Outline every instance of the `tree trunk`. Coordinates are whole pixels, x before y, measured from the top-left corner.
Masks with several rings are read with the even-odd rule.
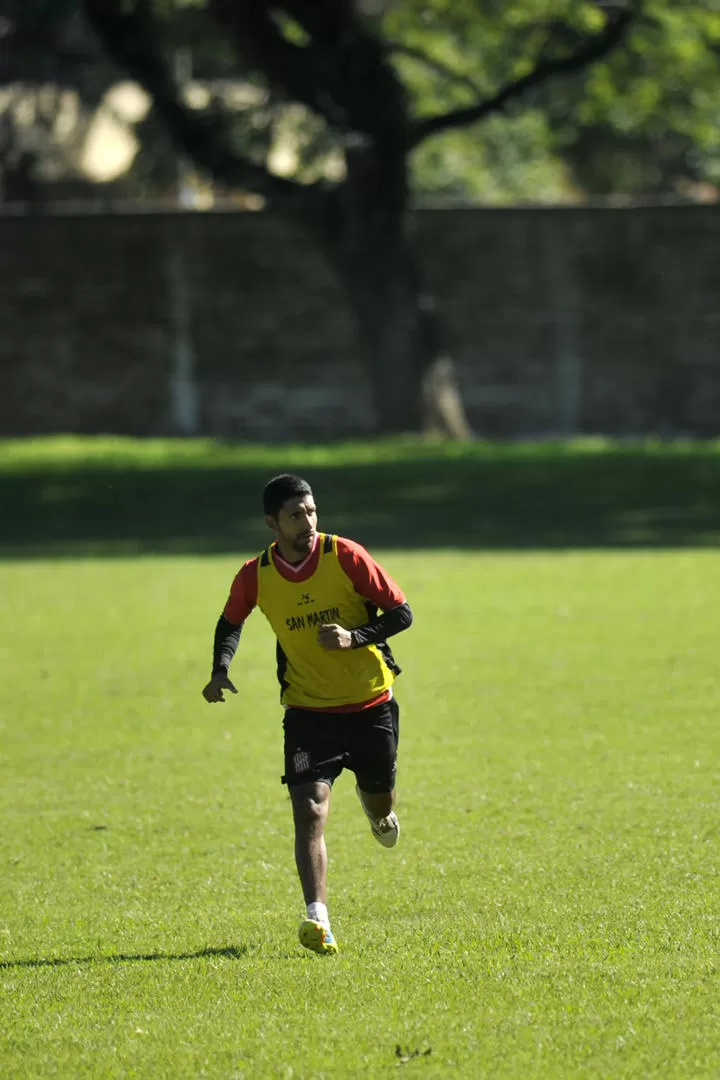
[[[359,341],[370,379],[379,430],[386,432],[420,431],[422,422],[421,387],[423,357],[419,349],[419,326],[417,302],[409,277],[403,265],[402,254],[382,236],[376,236],[374,244],[371,236],[361,251],[355,251],[343,267],[342,277],[355,319]]]
[[[471,437],[451,358],[438,349],[437,323],[432,296],[419,292],[409,250],[390,249],[381,236],[377,237],[371,251],[358,256],[343,274],[346,290],[356,321],[359,339],[371,381],[378,426],[382,432],[395,433],[424,431],[435,436],[465,439]]]
[[[330,254],[344,286],[356,322],[358,336],[370,378],[379,431],[390,433],[426,431],[463,440],[471,435],[449,356],[439,354],[437,321],[433,299],[420,288],[416,256],[408,239],[404,202],[404,160],[395,173],[388,169],[387,157],[378,165],[376,148],[366,149],[355,155],[348,154],[349,175],[338,197],[330,237]]]

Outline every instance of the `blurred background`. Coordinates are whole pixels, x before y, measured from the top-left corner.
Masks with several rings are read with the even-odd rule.
[[[1,0],[0,13],[0,435],[90,434],[214,436],[237,441],[289,442],[425,431],[457,439],[591,434],[712,437],[720,427],[720,11],[715,0],[642,0],[612,4],[569,0],[362,0],[261,3],[251,0]]]

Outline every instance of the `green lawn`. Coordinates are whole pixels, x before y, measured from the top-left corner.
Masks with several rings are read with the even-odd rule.
[[[609,442],[598,438],[563,442],[441,444],[408,439],[318,447],[300,446],[255,447],[204,440],[151,440],[67,438],[0,441],[0,557],[121,554],[217,554],[256,549],[266,538],[259,511],[261,487],[275,472],[301,471],[312,482],[322,513],[336,531],[347,531],[370,546],[407,550],[447,548],[474,550],[572,548],[716,546],[720,543],[720,442]]]
[[[66,438],[0,442],[0,685],[0,1077],[15,1078],[195,1078],[482,1077],[716,1078],[720,1073],[718,849],[720,570],[720,443],[425,444],[410,440],[328,447],[243,447],[212,442]],[[331,913],[342,953],[334,959],[305,954],[295,940],[302,907],[294,869],[271,636],[259,615],[250,621],[232,674],[242,693],[221,707],[202,702],[214,624],[237,566],[265,542],[258,494],[267,477],[290,467],[315,484],[323,525],[369,544],[404,586],[417,618],[394,648],[403,666],[399,849],[388,853],[373,842],[347,775],[338,781],[329,829]]]
[[[417,621],[394,647],[405,670],[398,687],[402,710],[400,787],[401,845],[389,853],[373,842],[347,774],[337,783],[328,835],[333,926],[342,952],[334,959],[305,954],[295,940],[302,909],[294,871],[288,795],[280,784],[281,740],[270,633],[258,615],[249,623],[232,673],[242,694],[221,707],[202,702],[214,623],[237,565],[255,546],[231,554],[42,559],[42,536],[23,559],[24,525],[7,540],[15,558],[0,564],[0,671],[3,695],[0,717],[0,1075],[4,1078],[184,1078],[493,1077],[711,1078],[720,1075],[718,852],[720,556],[715,550],[477,551],[459,522],[455,551],[405,550],[393,541],[375,551],[407,590]],[[82,530],[73,518],[63,540],[76,542]],[[276,464],[280,452],[257,463],[258,475]],[[343,508],[339,481],[329,502]]]

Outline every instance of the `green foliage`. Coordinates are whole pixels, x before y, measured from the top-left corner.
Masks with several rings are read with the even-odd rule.
[[[569,104],[561,118],[556,105],[553,122],[561,145],[586,155],[595,138],[595,182],[602,190],[622,190],[641,194],[645,191],[681,191],[691,181],[718,182],[720,173],[720,14],[705,3],[678,5],[660,1],[647,4],[647,10],[630,36],[626,50],[618,50],[609,63],[594,68],[587,76],[587,92],[583,98]],[[603,166],[612,155],[616,167],[627,162],[614,179],[603,173]],[[583,177],[585,184],[593,184],[593,171]]]
[[[560,53],[576,40],[578,35],[597,31],[603,23],[595,4],[570,2],[566,0],[537,0],[507,4],[486,2],[432,3],[417,0],[391,8],[381,27],[390,41],[420,50],[473,83],[484,93],[490,93],[504,83],[527,73],[540,50],[547,47]],[[437,103],[472,104],[472,93],[468,87],[446,83],[444,87],[435,85],[421,74],[421,64],[414,78],[410,73],[418,113],[433,109]]]
[[[548,147],[551,137],[546,117],[541,110],[529,109],[511,117],[499,115],[491,117],[472,133],[463,129],[446,132],[423,142],[415,152],[412,163],[415,194],[420,201],[432,202],[433,197],[476,200],[494,204],[525,202],[555,202],[572,196],[574,192],[567,168],[559,156],[550,153]]]
[[[716,181],[720,176],[720,13],[712,0],[689,0],[681,5],[668,0],[646,0],[626,41],[606,61],[571,79],[552,82],[511,108],[514,115],[534,116],[533,139],[528,141],[526,128],[511,120],[495,120],[494,132],[487,122],[437,139],[437,146],[419,148],[413,162],[418,190],[460,193],[502,202],[504,197],[565,197],[569,194],[649,193],[677,191],[684,181]],[[419,1],[392,7],[382,25],[390,40],[402,46],[393,57],[420,115],[469,106],[478,95],[490,96],[502,86],[527,73],[539,55],[561,55],[587,33],[596,31],[601,17],[596,6],[564,0],[540,0],[534,3],[431,3]],[[509,152],[494,156],[489,147],[500,137]]]

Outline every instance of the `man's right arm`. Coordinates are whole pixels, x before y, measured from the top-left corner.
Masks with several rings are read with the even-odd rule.
[[[206,700],[211,703],[224,701],[223,690],[238,693],[228,675],[229,668],[237,649],[244,621],[257,604],[257,558],[244,565],[234,580],[226,606],[216,625],[213,646],[213,655],[211,679],[202,692]]]
[[[220,614],[214,636],[213,651],[212,675],[220,674],[227,675],[231,663],[237,650],[242,630],[243,624],[237,625],[227,619],[224,614]]]

